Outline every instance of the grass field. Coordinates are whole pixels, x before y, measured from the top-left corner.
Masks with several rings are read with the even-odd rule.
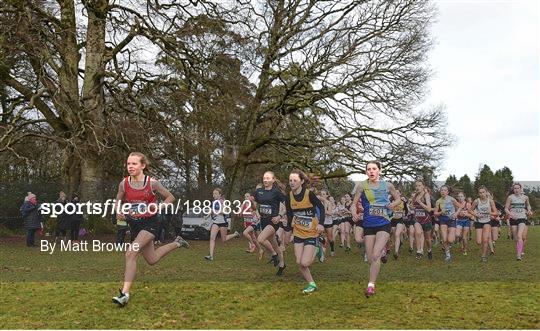
[[[444,263],[439,245],[434,252],[434,259],[417,261],[405,251],[397,262],[392,259],[383,267],[377,285],[377,295],[367,300],[363,295],[367,281],[368,265],[363,262],[357,249],[348,254],[338,248],[337,256],[311,268],[320,290],[307,296],[300,293],[305,285],[295,265],[291,246],[286,251],[287,267],[284,278],[277,278],[273,267],[245,252],[245,240],[234,240],[224,245],[218,244],[215,262],[202,260],[207,253],[208,242],[191,242],[193,248],[173,252],[157,265],[149,266],[139,258],[139,272],[127,307],[121,309],[111,304],[111,298],[120,286],[123,275],[123,254],[118,252],[57,252],[51,255],[24,246],[24,238],[0,238],[0,281],[1,291],[0,328],[50,329],[87,328],[137,329],[156,328],[255,328],[303,329],[307,328],[344,329],[386,328],[483,329],[540,329],[540,227],[531,227],[524,260],[518,263],[514,256],[515,245],[504,235],[498,242],[496,255],[482,265],[475,243],[467,257],[455,253],[453,262]]]

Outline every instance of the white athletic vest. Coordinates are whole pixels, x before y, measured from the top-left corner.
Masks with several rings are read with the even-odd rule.
[[[481,202],[480,198],[476,199],[477,203],[476,211],[481,215],[476,220],[481,223],[486,223],[490,222],[491,218],[491,213],[490,215],[491,209],[491,203],[490,205],[491,200],[489,199],[488,198],[486,202]]]
[[[515,219],[525,219],[527,218],[526,209],[526,196],[522,194],[519,196],[515,196],[517,195],[513,194],[509,196],[510,200],[510,218]]]

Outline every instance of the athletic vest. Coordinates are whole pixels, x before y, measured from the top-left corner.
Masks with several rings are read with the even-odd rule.
[[[130,176],[124,177],[124,197],[123,201],[130,204],[130,210],[129,215],[134,219],[149,218],[157,214],[158,208],[156,196],[151,187],[151,179],[148,175],[144,177],[144,183],[142,188],[138,189],[133,188],[130,184],[131,180]]]
[[[296,201],[296,200],[292,191],[289,193],[290,197],[290,203],[291,209],[293,213],[293,235],[300,238],[312,238],[317,237],[318,233],[317,232],[318,219],[315,214],[315,208],[310,201],[309,196],[310,191],[308,189],[304,189],[304,193],[303,197],[301,201]]]
[[[477,218],[477,222],[482,223],[486,223],[490,222],[491,218],[491,206],[490,201],[492,201],[488,198],[486,202],[481,202],[480,198],[476,199],[477,204],[476,211],[481,215]]]
[[[429,222],[430,220],[430,212],[429,212],[422,207],[416,200],[416,194],[413,198],[414,217],[417,222],[421,224],[425,224]],[[423,194],[423,199],[424,199],[423,203],[426,204],[425,198],[424,195],[426,194]]]
[[[446,198],[439,198],[436,203],[442,213],[439,217],[439,219],[445,220],[449,220],[451,215],[455,213],[455,207],[450,196],[446,196]]]
[[[388,224],[390,219],[388,205],[390,203],[389,198],[387,184],[385,181],[379,181],[379,184],[377,188],[370,188],[367,180],[363,182],[363,190],[361,195],[362,205],[364,209],[363,226],[366,227],[373,227],[382,226]]]
[[[224,198],[219,198],[221,199],[217,199],[212,202],[212,211],[211,218],[213,223],[221,224],[226,223],[225,215],[223,213],[219,214],[218,213],[223,211],[224,205]]]
[[[469,220],[468,216],[465,215],[468,215],[467,201],[459,202],[458,200],[458,204],[462,207],[460,212],[458,216],[458,220]]]
[[[522,194],[519,196],[515,196],[517,195],[513,194],[509,196],[510,198],[510,218],[515,220],[520,219],[527,219],[526,208],[526,196]]]

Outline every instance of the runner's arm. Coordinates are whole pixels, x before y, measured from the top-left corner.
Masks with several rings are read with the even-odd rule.
[[[452,197],[452,203],[453,203],[456,210],[455,213],[456,217],[457,217],[463,208],[463,206],[462,205],[458,203],[456,199]]]
[[[471,215],[472,215],[476,218],[480,216],[479,215],[476,211],[477,204],[477,200],[474,200],[471,207],[470,211]]]
[[[388,190],[392,196],[394,200],[394,201],[387,206],[391,209],[392,209],[398,205],[400,204],[401,200],[397,192],[397,191],[392,183],[388,183]]]
[[[530,218],[532,215],[532,209],[530,203],[529,198],[530,197],[526,196],[526,202],[527,214]]]
[[[508,196],[505,203],[505,211],[507,215],[511,215],[510,211],[509,207],[510,209],[510,196]]]
[[[154,179],[151,181],[152,189],[153,190],[159,193],[164,199],[163,204],[167,204],[171,203],[175,201],[175,198],[172,193],[171,193],[157,180]]]
[[[356,207],[360,198],[361,192],[362,194],[363,189],[360,183],[357,183],[353,200],[351,207],[352,216],[355,222],[359,220],[359,214]]]
[[[490,200],[491,212],[491,216],[496,218],[499,214],[499,212],[497,208],[496,207],[494,200]]]
[[[309,196],[310,201],[312,205],[313,205],[320,210],[320,214],[319,225],[320,225],[324,224],[325,218],[325,208],[323,204],[322,203],[312,191],[310,191]]]
[[[119,185],[117,194],[115,202],[115,207],[116,215],[117,219],[124,220],[125,220],[125,215],[120,212],[121,211],[122,201],[124,197],[125,193],[124,192],[124,180],[122,180]]]

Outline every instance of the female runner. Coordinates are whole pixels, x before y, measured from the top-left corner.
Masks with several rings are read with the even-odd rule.
[[[189,243],[178,235],[173,242],[155,249],[154,240],[157,236],[159,227],[157,198],[155,192],[159,193],[164,199],[163,205],[173,203],[175,198],[160,182],[143,174],[149,163],[144,153],[134,152],[129,154],[126,164],[129,175],[120,182],[116,199],[117,220],[127,221],[134,241],[129,247],[125,254],[125,271],[123,287],[118,296],[112,298],[112,302],[122,307],[128,303],[131,289],[137,269],[137,258],[141,254],[149,265],[153,265],[160,261],[163,257],[173,250],[182,247],[189,248]],[[122,212],[122,204],[129,204],[130,213],[125,216]]]

